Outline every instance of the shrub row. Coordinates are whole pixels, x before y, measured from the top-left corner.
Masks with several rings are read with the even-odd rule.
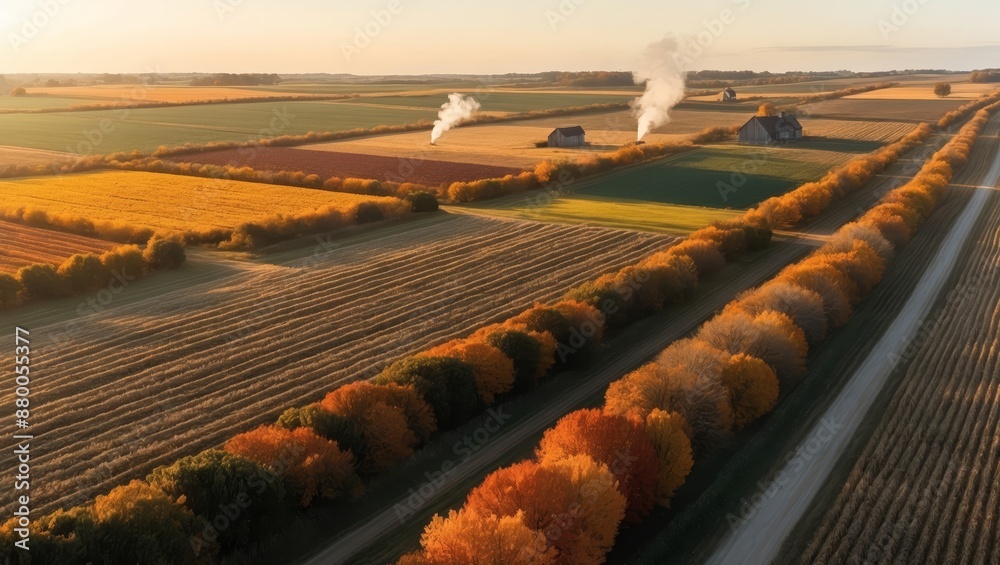
[[[0,309],[13,307],[29,301],[67,296],[124,286],[135,279],[151,272],[179,267],[186,259],[183,243],[175,239],[165,238],[155,238],[149,240],[144,249],[136,245],[126,245],[99,255],[94,253],[72,255],[59,266],[46,263],[38,263],[22,267],[12,274],[0,273]]]
[[[694,337],[675,342],[650,363],[616,381],[607,389],[604,408],[581,410],[568,414],[544,434],[533,459],[495,471],[469,493],[462,510],[434,518],[421,537],[421,549],[400,559],[402,565],[449,565],[455,563],[603,563],[622,523],[638,522],[657,504],[668,505],[675,490],[684,483],[696,457],[703,456],[748,423],[772,411],[781,390],[790,387],[805,371],[808,344],[821,341],[829,327],[842,326],[879,281],[889,260],[936,207],[957,168],[965,164],[976,138],[999,103],[978,113],[946,146],[929,159],[913,180],[892,191],[862,217],[838,230],[827,244],[802,261],[784,269],[774,280],[735,299],[723,312],[701,326]],[[578,482],[588,476],[590,491],[583,491]],[[512,531],[523,548],[508,545]]]
[[[967,103],[954,110],[947,113],[938,121],[938,128],[943,129],[949,127],[965,118],[969,114],[980,110],[1000,100],[1000,89],[995,89],[989,93],[985,94],[978,99]]]

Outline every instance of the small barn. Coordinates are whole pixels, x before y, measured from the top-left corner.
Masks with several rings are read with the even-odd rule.
[[[585,130],[580,126],[573,126],[575,127],[557,128],[548,136],[548,147],[577,147],[585,145]]]
[[[763,144],[782,143],[801,140],[803,136],[803,127],[794,116],[783,112],[777,116],[753,116],[739,131],[739,142],[747,144]]]
[[[721,101],[726,102],[736,102],[736,94],[735,90],[730,87],[725,89],[725,90],[721,92],[720,97]]]

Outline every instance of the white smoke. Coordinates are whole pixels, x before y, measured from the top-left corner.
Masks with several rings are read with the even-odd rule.
[[[680,63],[682,59],[677,39],[668,35],[663,40],[649,45],[644,52],[637,69],[633,72],[635,84],[647,83],[643,96],[633,101],[632,105],[638,120],[638,140],[642,140],[645,135],[655,128],[669,122],[669,111],[685,96],[685,72]]]
[[[434,122],[434,127],[431,136],[431,144],[433,144],[440,138],[442,134],[470,118],[472,114],[479,110],[481,106],[479,102],[470,96],[466,96],[459,93],[453,93],[449,95],[449,101],[441,106],[441,110],[438,115],[439,119]]]

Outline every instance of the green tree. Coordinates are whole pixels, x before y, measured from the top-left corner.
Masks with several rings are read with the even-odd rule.
[[[357,428],[350,418],[324,410],[316,404],[311,404],[304,407],[287,409],[277,420],[277,425],[292,430],[302,427],[307,427],[312,429],[319,435],[327,439],[336,441],[342,450],[350,450],[359,461],[363,456],[366,448],[362,432]]]
[[[411,357],[395,363],[380,374],[374,381],[378,385],[393,383],[401,385],[412,385],[417,393],[426,400],[433,410],[439,427],[443,429],[454,427],[470,418],[481,409],[482,405],[477,392],[473,366],[458,359],[447,357]]]
[[[157,468],[146,480],[174,498],[185,497],[185,504],[199,519],[200,527],[192,541],[193,545],[207,548],[217,544],[222,553],[247,545],[266,536],[281,519],[285,511],[284,499],[285,493],[280,481],[273,477],[258,464],[246,458],[214,449],[181,459],[169,466]]]
[[[537,385],[537,371],[542,355],[541,344],[530,335],[522,331],[506,328],[499,328],[486,335],[484,341],[500,350],[513,362],[515,370],[515,381],[512,391],[516,393],[532,389]]]
[[[15,276],[4,273],[0,273],[0,308],[6,308],[14,306],[18,304],[19,300],[18,296],[21,292],[22,288],[21,284]]]

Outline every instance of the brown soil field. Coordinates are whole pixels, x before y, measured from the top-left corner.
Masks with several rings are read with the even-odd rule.
[[[3,244],[0,248],[0,272],[12,272],[23,266],[38,263],[60,264],[67,258],[74,254],[91,252],[100,253],[116,247],[118,244],[97,239],[22,225],[0,220],[0,240]]]
[[[1000,284],[1000,194],[994,193],[969,243],[966,256],[956,270],[951,288],[911,341],[901,342],[898,355],[902,369],[898,386],[873,422],[872,432],[834,501],[828,508],[800,558],[801,563],[881,562],[940,563],[1000,563],[1000,518],[996,513],[1000,492],[995,478],[1000,468],[1000,443],[997,439],[1000,413]],[[995,161],[998,144],[994,125],[988,157]],[[971,162],[969,168],[982,168]]]
[[[0,167],[14,165],[25,165],[30,166],[69,162],[79,157],[70,153],[6,146],[0,146]]]
[[[574,285],[612,269],[619,268],[675,241],[672,237],[600,228],[442,215],[424,224],[357,241],[337,241],[325,252],[300,251],[278,264],[252,264],[235,275],[197,284],[178,282],[171,291],[72,321],[73,331],[61,323],[32,328],[33,372],[45,376],[32,385],[32,402],[44,408],[32,413],[32,430],[42,448],[32,452],[32,509],[40,513],[80,503],[176,459],[222,443],[231,435],[273,420],[286,408],[318,400],[338,384],[370,376],[401,356],[468,333],[489,322],[503,319],[538,301],[554,299]],[[12,388],[0,400],[12,403]]]
[[[458,181],[469,181],[487,178],[499,178],[509,174],[517,174],[521,172],[519,168],[472,164],[435,160],[427,158],[433,148],[428,143],[425,148],[426,155],[416,153],[395,157],[328,151],[309,151],[297,148],[258,148],[252,151],[244,150],[231,150],[194,154],[181,157],[177,160],[205,164],[245,166],[264,171],[301,171],[327,178],[331,177],[375,179],[386,181],[419,183],[429,185],[449,184]]]

